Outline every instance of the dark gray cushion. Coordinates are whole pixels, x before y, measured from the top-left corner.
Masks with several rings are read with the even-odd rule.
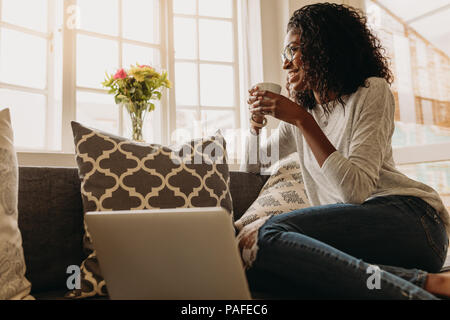
[[[236,222],[246,211],[250,206],[257,198],[261,189],[263,187],[269,176],[263,176],[258,174],[242,172],[232,171],[230,173],[230,190],[232,197],[234,213],[234,218]]]
[[[65,287],[67,275],[65,270],[69,265],[78,264],[84,256],[82,250],[83,224],[83,215],[78,174],[76,168],[51,168],[19,167],[19,198],[18,202],[19,212],[18,224],[22,234],[25,259],[27,267],[26,276],[32,284],[32,293],[39,291]]]

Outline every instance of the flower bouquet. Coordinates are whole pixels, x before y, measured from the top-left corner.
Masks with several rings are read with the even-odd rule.
[[[121,68],[114,74],[106,74],[105,81],[101,84],[110,89],[107,93],[114,94],[116,104],[124,106],[130,115],[132,124],[132,140],[143,142],[143,136],[142,132],[144,119],[147,113],[153,111],[155,108],[153,101],[161,99],[163,88],[171,88],[171,82],[167,78],[167,72],[164,71],[160,73],[153,68],[147,65],[141,65],[138,64],[130,66],[128,70]]]

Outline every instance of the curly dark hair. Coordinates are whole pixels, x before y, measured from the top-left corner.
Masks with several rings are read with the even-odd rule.
[[[354,92],[361,86],[366,86],[366,79],[373,76],[384,78],[390,85],[394,79],[389,67],[388,59],[384,55],[385,51],[379,40],[367,27],[367,20],[362,12],[350,6],[327,3],[319,3],[302,7],[294,12],[287,26],[287,31],[299,32],[300,38],[300,44],[301,60],[303,67],[306,90],[296,93],[297,103],[309,109],[314,109],[316,102],[313,91],[317,92],[322,102],[329,100],[327,94],[331,92],[338,95],[332,103],[324,103],[325,112],[329,113],[334,105],[338,102],[344,105],[343,97]]]

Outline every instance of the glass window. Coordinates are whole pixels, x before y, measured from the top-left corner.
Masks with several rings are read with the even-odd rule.
[[[118,56],[118,43],[115,41],[82,35],[78,35],[77,40],[77,85],[79,86],[95,88],[102,88],[101,82],[105,79],[105,72],[118,68],[119,61]]]
[[[47,81],[46,77],[47,63],[47,39],[28,34],[12,30],[2,29],[0,32],[0,37],[1,41],[0,46],[0,81],[7,83],[24,86],[42,89],[46,88]]]
[[[183,105],[194,106],[198,105],[198,86],[197,65],[194,63],[180,63],[175,64],[175,76],[176,74],[175,82],[177,90],[176,91],[176,100],[178,105]]]
[[[80,25],[80,29],[104,34],[117,36],[119,31],[118,19],[119,5],[118,0],[77,0],[77,4],[79,8]]]
[[[123,46],[122,66],[127,68],[131,65],[135,65],[136,63],[148,65],[155,67],[159,67],[159,60],[160,62],[159,54],[159,50],[147,47],[124,43]]]
[[[28,149],[43,149],[46,144],[46,107],[47,103],[46,96],[41,94],[36,94],[12,90],[0,89],[0,100],[3,107],[9,107],[11,114],[11,119],[14,132],[14,142],[16,147]]]
[[[152,43],[159,43],[159,6],[157,0],[128,0],[122,1],[123,19],[123,37],[129,39]]]
[[[227,0],[195,0],[187,1],[173,0],[174,20],[175,78],[177,140],[187,136],[187,130],[191,137],[214,134],[217,129],[221,129],[224,135],[224,131],[228,130],[227,142],[230,151],[236,145],[234,141],[236,132],[231,132],[237,127],[239,111],[236,102],[235,84],[239,81],[238,72],[234,58],[234,51],[236,43],[234,36],[234,28],[237,24],[233,15],[233,0]]]
[[[175,14],[190,14],[192,15],[196,13],[197,0],[173,0],[173,10]]]
[[[206,16],[216,17],[231,18],[232,16],[232,0],[199,0],[199,15]]]
[[[200,85],[201,105],[206,106],[234,106],[234,80],[233,67],[229,66],[208,64],[200,64]]]
[[[115,104],[112,96],[105,94],[100,94],[88,92],[77,92],[77,120],[85,125],[114,134],[119,134],[119,117],[120,107]]]
[[[199,19],[199,37],[200,55],[200,59],[205,60],[220,61],[233,62],[233,52],[232,29],[232,23],[227,21],[218,21],[206,19]]]
[[[48,29],[48,0],[1,0],[1,20],[7,23],[46,33]]]
[[[366,0],[366,6],[370,26],[378,36],[387,50],[387,54],[391,60],[391,69],[394,74],[394,83],[392,87],[396,101],[396,127],[393,139],[393,147],[417,146],[429,144],[444,143],[450,143],[450,59],[443,51],[397,16],[403,16],[413,18],[419,16],[425,12],[411,10],[406,7],[397,6],[393,3],[384,3],[396,11],[397,17],[387,11],[371,0]]]
[[[239,123],[239,110],[234,97],[240,93],[235,91],[239,77],[234,52],[237,41],[234,37],[234,29],[238,25],[233,13],[233,0],[77,0],[72,2],[55,0],[0,0],[0,107],[10,107],[18,149],[72,152],[74,147],[63,137],[71,135],[69,121],[73,118],[89,126],[115,134],[129,136],[130,123],[129,116],[121,106],[115,105],[114,98],[102,85],[106,73],[113,74],[121,67],[128,68],[136,63],[150,65],[158,70],[170,70],[169,78],[174,84],[173,88],[164,92],[162,101],[156,103],[156,110],[148,115],[143,133],[146,140],[157,143],[171,143],[168,129],[185,128],[196,138],[217,128],[225,130],[233,128]],[[173,8],[172,17],[161,16],[165,7]]]
[[[174,39],[175,53],[175,57],[181,59],[197,59],[197,38],[196,23],[195,19],[189,18],[183,18],[176,17],[174,20]]]

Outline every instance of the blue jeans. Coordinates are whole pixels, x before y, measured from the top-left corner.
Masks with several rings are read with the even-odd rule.
[[[373,198],[360,205],[348,204],[336,204],[311,207],[271,217],[259,230],[258,241],[259,250],[254,264],[247,272],[248,281],[252,291],[270,292],[281,298],[381,299],[435,299],[437,298],[423,289],[428,272],[439,272],[445,260],[448,246],[448,238],[442,221],[434,209],[420,198],[409,196],[388,196]]]

